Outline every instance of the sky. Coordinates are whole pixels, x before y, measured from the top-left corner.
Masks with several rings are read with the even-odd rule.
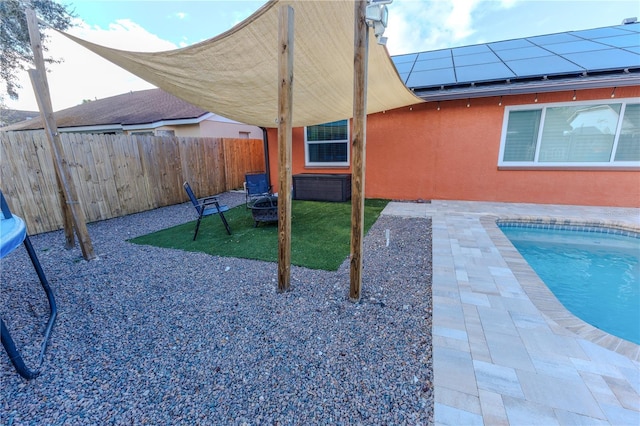
[[[388,25],[384,35],[388,37],[387,48],[392,55],[463,46],[531,36],[617,25],[625,18],[640,17],[640,2],[633,0],[395,0],[388,7],[389,12]],[[56,0],[75,12],[74,26],[69,33],[102,45],[132,51],[161,51],[175,49],[196,43],[221,34],[244,20],[263,5],[263,1],[244,1],[205,0],[191,1],[157,0],[96,1],[92,0]],[[63,60],[61,64],[49,65],[47,74],[54,111],[81,104],[84,100],[99,99],[131,91],[147,89],[154,87],[60,35],[52,33],[48,39],[49,56]],[[27,73],[22,71],[19,75],[21,87],[18,100],[9,99],[0,88],[0,98],[8,108],[37,111],[37,105]]]

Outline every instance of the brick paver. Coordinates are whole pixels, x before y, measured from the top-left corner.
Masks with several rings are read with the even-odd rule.
[[[435,399],[435,424],[443,425],[483,424],[487,425],[574,424],[640,425],[640,346],[604,333],[572,315],[554,297],[495,224],[497,218],[567,221],[571,222],[608,224],[640,231],[640,209],[628,208],[451,201],[433,201],[429,203],[390,203],[382,214],[412,217],[431,217],[433,230],[433,347]]]

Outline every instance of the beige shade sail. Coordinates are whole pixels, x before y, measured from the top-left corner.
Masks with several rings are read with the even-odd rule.
[[[199,107],[234,120],[263,127],[277,127],[278,95],[278,11],[282,5],[291,5],[294,10],[294,43],[293,126],[297,127],[335,121],[352,117],[353,113],[354,23],[354,2],[346,0],[318,1],[294,1],[276,0],[267,3],[247,19],[223,34],[197,44],[176,50],[148,53],[123,51],[98,45],[64,33],[68,37],[99,55],[169,93]],[[402,83],[385,47],[377,43],[370,29],[368,74],[367,113],[373,113],[423,102]]]

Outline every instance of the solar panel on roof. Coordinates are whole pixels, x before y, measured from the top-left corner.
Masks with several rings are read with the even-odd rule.
[[[608,46],[598,43],[586,40],[581,41],[572,42],[564,43],[560,43],[547,46],[545,48],[557,54],[564,55],[564,54],[573,53],[596,51],[609,48]]]
[[[527,47],[520,49],[515,49],[501,50],[496,52],[497,56],[504,61],[526,59],[536,58],[546,56],[550,56],[554,54],[539,47]]]
[[[640,67],[640,55],[619,49],[598,50],[597,55],[589,52],[575,53],[565,55],[569,60],[591,71],[600,71],[624,68]]]
[[[452,68],[442,69],[416,72],[412,72],[407,81],[406,85],[409,87],[429,87],[454,84],[456,83],[455,75]]]
[[[580,41],[581,39],[577,37],[571,35],[567,33],[561,33],[557,34],[546,35],[526,38],[531,42],[537,45],[545,46],[558,43],[563,43],[575,41]]]
[[[640,35],[636,34],[629,34],[627,35],[598,39],[598,42],[610,46],[622,48],[637,46],[640,44]]]
[[[407,54],[395,56],[392,57],[393,62],[397,64],[397,63],[414,62],[416,58],[418,55],[417,53],[413,53],[411,54]]]
[[[395,66],[399,74],[400,73],[410,73],[413,67],[414,63],[412,62],[405,62],[403,63],[395,63]]]
[[[452,60],[449,56],[448,58],[443,58],[428,60],[420,61],[416,61],[413,70],[416,71],[420,71],[437,69],[446,68],[452,68],[453,64]]]
[[[586,70],[569,61],[558,56],[550,56],[511,61],[507,61],[506,64],[518,77],[531,77],[536,76],[538,77],[556,75],[567,73],[581,73]]]
[[[453,56],[476,54],[483,53],[492,51],[485,45],[472,45],[474,46],[459,47],[451,49]]]
[[[577,31],[481,44],[393,57],[394,63],[410,88],[433,88],[441,86],[462,85],[492,81],[499,82],[507,79],[536,78],[546,76],[573,75],[596,72],[605,72],[630,68],[640,69],[640,23],[636,23],[590,30]]]
[[[419,53],[418,56],[417,60],[420,61],[433,59],[450,58],[451,58],[451,50],[449,49],[444,49],[446,50],[441,50],[425,52]]]
[[[496,63],[457,67],[455,71],[456,73],[458,83],[467,83],[489,81],[499,79],[506,79],[515,77],[514,73],[510,71],[506,65],[501,62],[500,63]]]
[[[630,24],[626,24],[620,25],[615,27],[626,31],[640,33],[640,22],[635,22],[637,23]]]
[[[581,38],[588,39],[596,39],[624,35],[628,34],[628,32],[620,28],[614,27],[604,27],[606,28],[601,28],[570,32],[570,34]]]
[[[525,39],[515,39],[517,40],[512,40],[489,43],[490,48],[495,51],[507,50],[516,49],[526,48],[534,46],[532,43]]]
[[[455,66],[463,66],[483,64],[489,63],[500,62],[500,58],[493,52],[487,52],[489,53],[484,53],[468,55],[456,56],[455,55],[454,60]]]

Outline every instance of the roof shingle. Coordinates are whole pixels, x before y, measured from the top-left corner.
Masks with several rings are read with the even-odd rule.
[[[59,128],[107,125],[131,125],[152,123],[164,120],[187,119],[196,119],[207,112],[159,89],[146,90],[131,92],[111,97],[88,102],[53,113]],[[6,127],[1,130],[26,130],[43,129],[42,119],[38,118]]]

